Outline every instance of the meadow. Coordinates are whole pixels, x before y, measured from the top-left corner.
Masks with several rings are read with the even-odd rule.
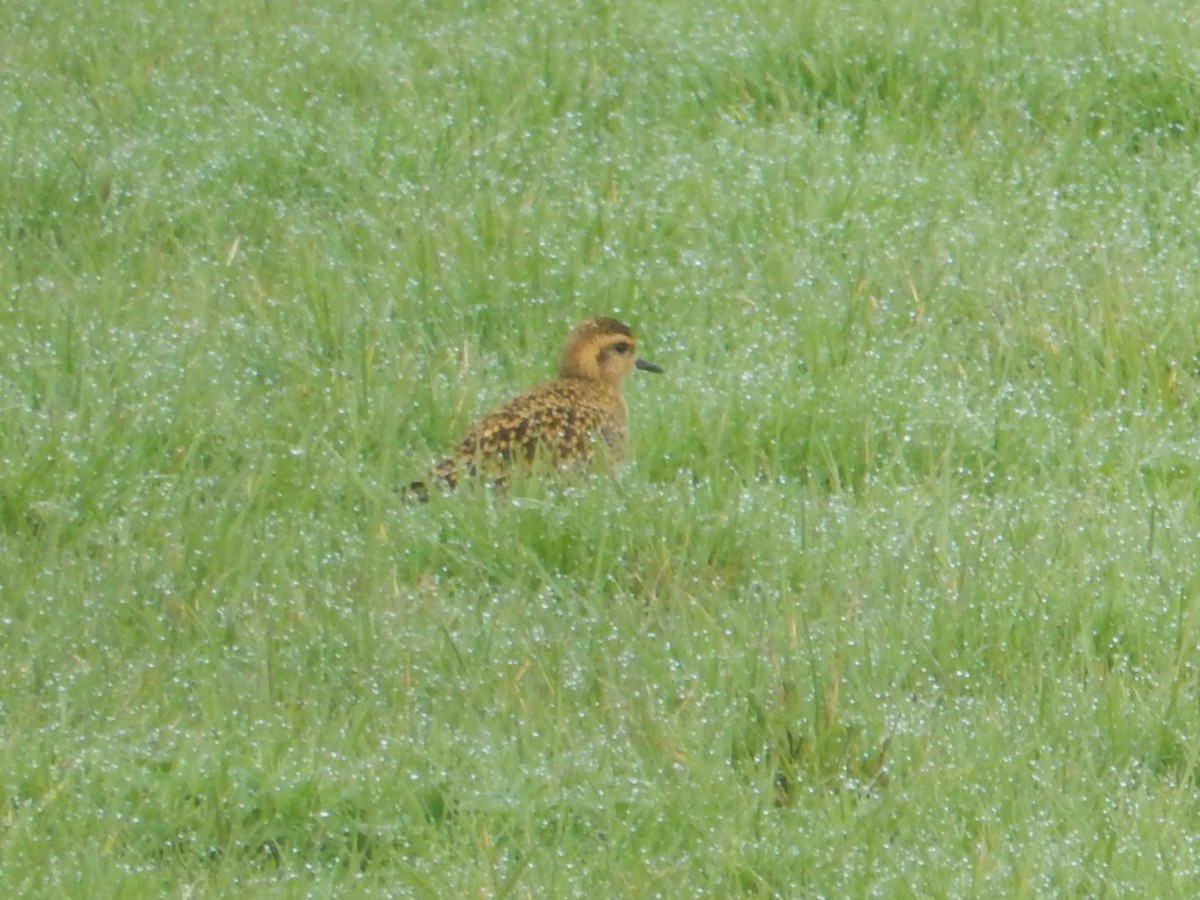
[[[1195,896],[1200,888],[1200,11],[1181,0],[947,0],[714,0],[204,2],[8,0],[0,61],[0,892],[13,897],[892,897]],[[631,461],[617,478],[519,480],[506,496],[478,487],[415,505],[400,495],[484,410],[552,374],[563,335],[589,314],[623,318],[665,375],[630,378]]]

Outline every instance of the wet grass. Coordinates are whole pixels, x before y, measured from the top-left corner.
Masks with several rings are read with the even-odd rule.
[[[949,3],[934,16],[921,4],[658,3],[300,4],[9,3],[0,14],[9,45],[0,66],[0,724],[0,882],[8,895],[829,896],[1190,896],[1200,861],[1196,791],[1200,746],[1197,261],[1200,19],[1187,3]],[[486,406],[548,375],[565,329],[589,313],[624,317],[668,375],[629,383],[635,458],[619,480],[518,484],[507,500],[473,490],[417,508],[395,497]]]

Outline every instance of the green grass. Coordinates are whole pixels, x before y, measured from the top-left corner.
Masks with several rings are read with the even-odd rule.
[[[1200,865],[1200,350],[1200,203],[1200,16],[1186,2],[981,4],[720,2],[302,3],[15,2],[0,16],[0,642],[0,888],[9,896],[1195,896]],[[634,459],[618,480],[517,484],[507,499],[472,489],[416,507],[397,497],[489,405],[549,375],[566,329],[592,313],[623,317],[667,375],[629,382]]]

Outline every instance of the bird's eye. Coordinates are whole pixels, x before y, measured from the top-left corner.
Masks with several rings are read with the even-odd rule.
[[[614,344],[614,349],[619,353],[624,354],[629,353],[633,346],[627,342],[621,341]]]

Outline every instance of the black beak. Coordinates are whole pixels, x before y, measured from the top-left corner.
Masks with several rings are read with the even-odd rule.
[[[663,373],[663,369],[657,365],[641,358],[637,358],[635,362],[636,368],[653,373],[661,374]]]

